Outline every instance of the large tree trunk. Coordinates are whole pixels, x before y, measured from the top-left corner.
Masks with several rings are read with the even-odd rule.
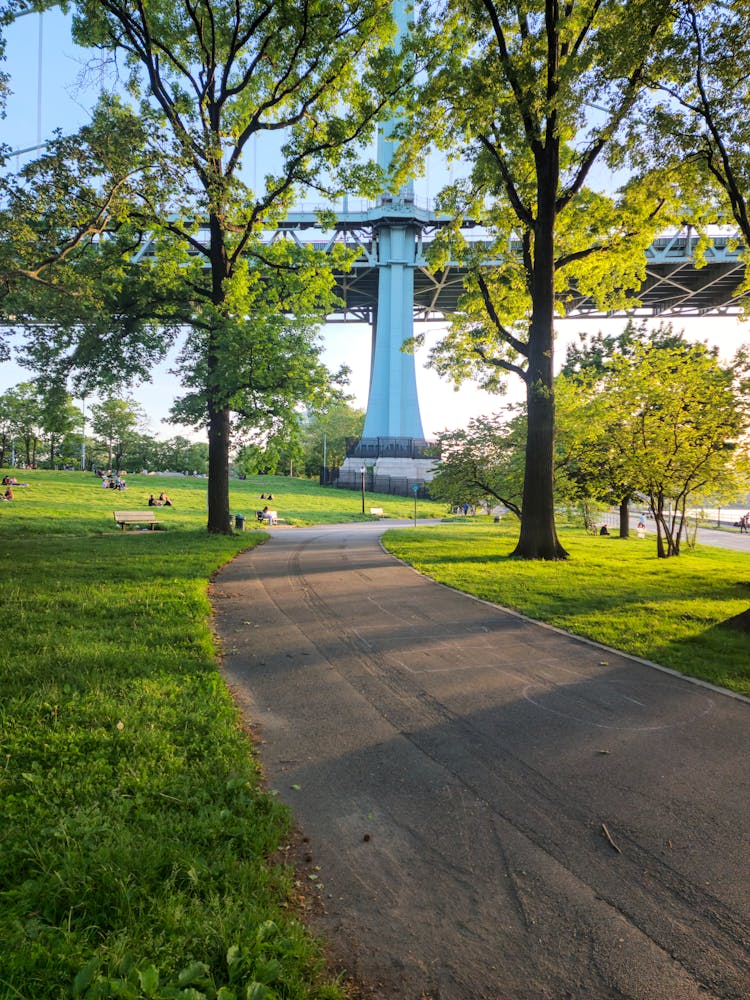
[[[227,406],[214,411],[209,405],[208,440],[209,451],[208,462],[208,515],[207,528],[210,533],[221,534],[231,534],[232,530],[229,503],[229,467],[230,411]]]
[[[630,525],[629,521],[630,513],[629,509],[630,495],[626,494],[620,501],[619,510],[619,538],[629,538],[630,530]]]
[[[525,470],[520,537],[512,555],[519,558],[554,560],[565,559],[568,555],[560,543],[556,533],[554,505],[554,403],[553,378],[554,258],[554,236],[555,220],[554,197],[557,182],[551,177],[540,184],[539,213],[534,250],[535,255],[532,285],[532,315],[529,336],[529,351],[527,375],[527,400],[528,414]],[[553,164],[550,172],[556,176]]]
[[[229,456],[231,431],[230,408],[225,402],[220,389],[216,392],[211,388],[215,384],[216,372],[221,364],[219,353],[222,348],[217,330],[210,331],[207,350],[208,470],[208,513],[207,528],[210,534],[232,534],[232,528],[229,501]],[[228,272],[227,253],[221,221],[215,213],[211,213],[209,219],[212,301],[218,312],[224,305],[225,289],[224,285]]]

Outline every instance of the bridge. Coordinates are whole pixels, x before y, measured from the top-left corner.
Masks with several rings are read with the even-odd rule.
[[[383,193],[376,202],[353,211],[347,198],[335,213],[335,223],[325,229],[317,211],[295,210],[263,237],[268,240],[289,239],[324,250],[339,242],[357,251],[351,270],[335,274],[335,288],[341,304],[327,322],[362,322],[372,326],[370,382],[366,422],[362,440],[353,446],[343,471],[356,489],[365,473],[402,477],[411,489],[428,478],[431,462],[427,455],[418,400],[414,356],[402,352],[402,344],[412,336],[414,322],[442,322],[457,311],[466,276],[465,266],[454,260],[435,270],[430,266],[429,246],[450,218],[417,201],[411,180],[397,193]],[[698,236],[692,231],[680,231],[659,237],[646,252],[646,277],[629,310],[602,313],[591,299],[581,294],[568,303],[566,317],[591,319],[621,316],[682,319],[710,316],[739,316],[743,301],[738,292],[744,273],[741,243],[731,234],[716,234],[697,265]],[[396,119],[384,122],[378,132],[377,161],[387,175],[395,150],[394,131],[399,123]],[[478,223],[467,222],[462,231],[468,242],[490,246],[489,233]],[[404,37],[409,15],[406,0],[393,0],[393,14],[398,26],[398,37]],[[159,248],[146,242],[136,256],[157,253]],[[517,253],[520,248],[510,243],[506,252]]]
[[[350,212],[346,204],[338,212],[335,230],[323,230],[313,210],[291,212],[268,238],[274,239],[285,236],[326,251],[337,241],[360,252],[349,272],[336,273],[336,291],[343,304],[327,321],[372,323],[378,308],[378,275],[390,262],[380,246],[380,233],[384,228],[405,227],[416,233],[407,263],[414,275],[413,321],[442,322],[457,310],[467,269],[457,261],[433,272],[428,257],[429,244],[440,228],[451,220],[405,199],[391,198],[364,209]],[[689,228],[657,237],[646,252],[646,279],[629,309],[603,312],[586,296],[575,296],[563,318],[653,317],[682,319],[706,316],[740,316],[746,298],[737,291],[744,275],[743,246],[735,233],[713,235],[700,266],[695,263],[700,237]],[[489,242],[480,224],[467,223],[462,233],[469,242]],[[509,252],[521,249],[511,244]]]
[[[352,443],[342,472],[343,484],[355,489],[365,475],[385,492],[384,479],[390,477],[401,483],[396,492],[406,492],[428,479],[431,464],[422,434],[413,358],[401,352],[402,343],[412,335],[414,322],[441,322],[457,311],[467,271],[460,262],[450,262],[436,271],[430,266],[429,244],[450,219],[417,204],[409,187],[396,196],[384,195],[375,204],[353,212],[346,201],[336,213],[335,227],[324,231],[314,211],[291,212],[269,239],[287,238],[326,251],[338,242],[358,252],[351,271],[336,273],[336,291],[342,304],[327,322],[367,322],[373,330],[369,403],[363,438]],[[703,254],[700,266],[696,263],[700,240],[695,232],[679,231],[658,237],[646,252],[646,278],[630,309],[602,313],[591,299],[581,294],[568,304],[565,319],[626,317],[683,319],[710,316],[739,316],[744,302],[737,290],[744,275],[743,247],[734,234],[715,234]],[[467,241],[489,243],[488,234],[480,225],[467,224],[462,231]],[[509,254],[521,249],[511,244]]]
[[[450,219],[417,202],[410,184],[397,195],[383,194],[376,203],[352,211],[347,197],[335,212],[335,223],[327,229],[319,221],[324,210],[329,220],[332,206],[293,211],[263,238],[268,242],[286,238],[326,253],[339,243],[357,252],[352,268],[335,274],[335,289],[341,304],[326,322],[364,322],[372,327],[369,398],[363,437],[349,446],[338,484],[358,490],[365,479],[369,490],[406,493],[427,481],[434,462],[422,428],[413,355],[403,353],[402,344],[412,336],[414,323],[443,322],[457,311],[467,272],[465,266],[455,260],[434,271],[429,258],[430,244]],[[700,267],[696,263],[700,237],[693,231],[685,230],[659,236],[646,251],[646,278],[628,310],[601,312],[592,300],[582,295],[573,298],[563,319],[655,318],[680,320],[714,316],[739,316],[744,300],[738,292],[744,273],[743,246],[734,233],[716,233],[704,250]],[[467,223],[462,233],[469,242],[490,244],[488,232],[479,224]],[[149,243],[139,253],[149,255],[158,253],[156,243]],[[508,253],[520,252],[520,246],[510,245]]]

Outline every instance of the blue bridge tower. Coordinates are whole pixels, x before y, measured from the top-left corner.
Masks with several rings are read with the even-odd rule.
[[[364,467],[371,477],[386,476],[400,478],[416,484],[429,479],[433,461],[424,457],[426,444],[419,406],[414,354],[402,350],[404,343],[412,337],[415,299],[415,275],[420,234],[425,222],[415,208],[413,180],[408,180],[396,195],[385,191],[369,214],[378,279],[377,304],[373,312],[373,336],[368,404],[362,439],[347,458],[341,471],[343,476],[361,475]],[[392,137],[399,120],[395,117],[379,126],[377,141],[377,164],[389,174],[396,146]],[[397,28],[397,43],[407,34],[408,16],[405,0],[394,0],[392,9]]]

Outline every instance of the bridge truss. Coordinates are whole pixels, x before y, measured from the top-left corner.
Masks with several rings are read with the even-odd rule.
[[[360,251],[350,272],[336,274],[336,291],[343,303],[328,322],[373,322],[377,314],[379,273],[385,264],[379,253],[379,232],[382,227],[409,225],[415,229],[414,257],[408,263],[414,274],[414,322],[442,322],[457,310],[466,271],[459,263],[451,263],[436,271],[431,270],[427,254],[429,244],[448,218],[393,198],[389,203],[356,212],[338,211],[336,229],[323,231],[314,212],[291,212],[269,238],[291,238],[324,250],[339,242]],[[677,318],[740,315],[748,299],[737,291],[744,274],[743,247],[734,234],[714,235],[699,266],[695,263],[699,237],[693,232],[681,231],[658,237],[646,252],[646,277],[631,309],[603,312],[587,296],[574,297],[565,318],[608,318],[622,316]],[[486,241],[486,236],[478,234],[478,227],[470,226],[464,232],[470,241]]]

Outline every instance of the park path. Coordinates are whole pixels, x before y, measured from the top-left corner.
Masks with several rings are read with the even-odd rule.
[[[257,729],[266,780],[290,806],[305,838],[302,880],[321,889],[311,919],[339,966],[370,986],[360,995],[385,1000],[608,1000],[745,1000],[750,994],[750,704],[497,609],[427,580],[383,551],[378,541],[385,524],[281,530],[222,569],[211,590],[227,680],[248,723]]]

